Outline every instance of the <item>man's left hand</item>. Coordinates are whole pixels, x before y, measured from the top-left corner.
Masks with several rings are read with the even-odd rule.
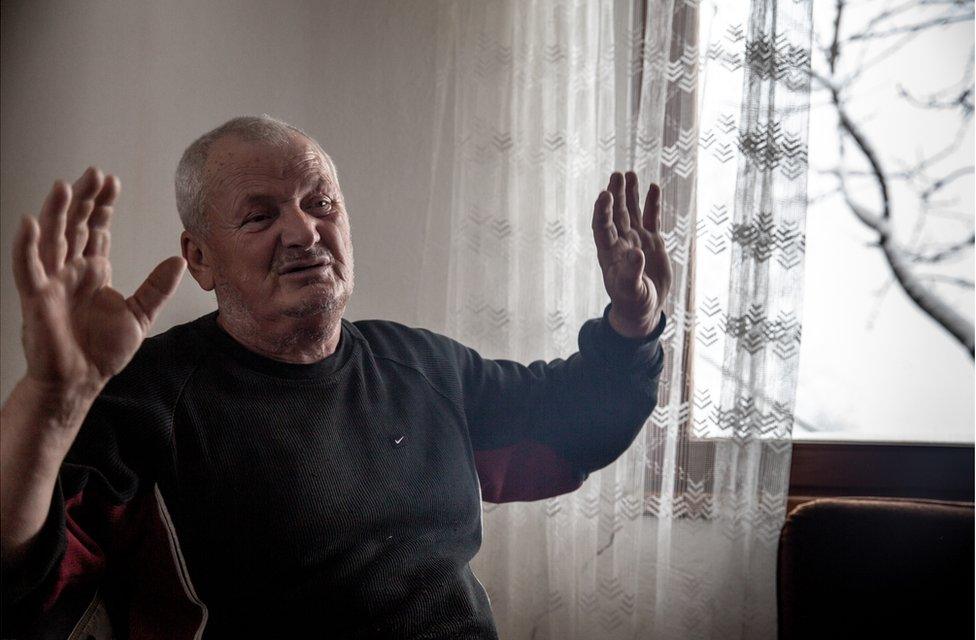
[[[647,193],[643,214],[638,203],[639,193],[636,173],[628,171],[625,178],[620,172],[613,172],[607,190],[600,193],[595,203],[592,227],[605,287],[611,299],[610,324],[617,333],[630,338],[643,338],[650,334],[658,324],[672,282],[673,274],[663,238],[660,233],[661,219],[661,193],[658,185],[652,184]]]

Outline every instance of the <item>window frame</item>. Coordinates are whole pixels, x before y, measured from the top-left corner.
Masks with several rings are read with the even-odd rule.
[[[817,498],[858,496],[918,498],[972,502],[974,498],[974,444],[836,441],[795,441],[793,445],[788,503],[788,511],[803,503]]]
[[[864,497],[918,498],[959,502],[973,502],[976,477],[976,451],[973,444],[840,441],[794,441],[792,445],[787,514],[801,504],[818,498],[859,496]],[[711,499],[714,495],[713,477],[707,463],[690,467],[707,470],[705,476],[697,479],[681,475],[675,469],[674,496],[683,500],[673,514],[676,518],[707,519],[712,518]],[[720,439],[689,439],[679,438],[677,456],[686,460],[692,457],[713,458]],[[657,480],[649,473],[644,514],[653,518],[657,511],[649,506],[659,497],[661,478]]]

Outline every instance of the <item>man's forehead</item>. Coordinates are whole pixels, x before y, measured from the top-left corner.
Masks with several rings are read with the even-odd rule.
[[[212,179],[219,183],[250,178],[262,178],[274,180],[301,180],[305,182],[317,182],[324,177],[327,182],[334,184],[335,179],[329,163],[315,143],[296,133],[287,145],[276,145],[265,142],[248,142],[230,135],[215,142],[207,159],[206,171]]]
[[[329,191],[332,183],[322,174],[309,174],[300,181],[287,180],[282,182],[282,193],[278,194],[278,189],[268,188],[264,185],[253,185],[239,190],[234,193],[234,202],[257,203],[271,201],[278,201],[282,196],[291,197],[284,192],[291,192],[296,188],[300,191],[306,190]]]

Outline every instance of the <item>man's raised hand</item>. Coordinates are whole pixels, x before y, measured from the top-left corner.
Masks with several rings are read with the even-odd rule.
[[[614,330],[627,337],[637,338],[649,335],[657,325],[671,286],[673,274],[663,238],[660,233],[661,201],[660,187],[652,183],[647,193],[643,213],[639,206],[639,193],[636,174],[628,170],[626,177],[617,171],[612,174],[607,190],[601,192],[595,202],[592,227],[605,287],[612,303],[609,319]]]
[[[145,338],[161,306],[175,291],[185,264],[181,257],[171,257],[159,264],[131,297],[126,298],[111,287],[110,242],[109,224],[120,187],[119,179],[111,175],[106,177],[95,167],[91,167],[71,186],[60,180],[55,183],[45,201],[38,220],[26,215],[14,243],[13,266],[23,317],[23,342],[27,364],[25,381],[41,386],[49,392],[96,395],[108,380],[126,365]]]

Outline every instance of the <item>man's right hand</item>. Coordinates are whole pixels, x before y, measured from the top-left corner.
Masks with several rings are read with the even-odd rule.
[[[27,371],[0,409],[0,550],[5,568],[16,565],[22,559],[45,522],[61,463],[80,429],[90,407],[109,379],[123,369],[143,342],[161,306],[174,293],[185,264],[181,257],[171,257],[159,264],[131,297],[125,298],[110,286],[109,223],[120,186],[118,179],[91,167],[71,186],[57,180],[43,205],[38,221],[26,215],[14,244],[14,275],[21,303]]]
[[[159,264],[131,297],[127,298],[111,287],[110,240],[109,224],[120,186],[119,180],[112,175],[105,177],[96,167],[91,167],[71,186],[60,180],[53,185],[40,213],[39,222],[31,216],[25,216],[14,246],[14,275],[21,302],[23,322],[23,342],[27,365],[25,381],[50,393],[80,394],[94,398],[106,383],[128,363],[146,336],[161,306],[174,291],[180,279],[185,263],[181,257],[171,257]]]

